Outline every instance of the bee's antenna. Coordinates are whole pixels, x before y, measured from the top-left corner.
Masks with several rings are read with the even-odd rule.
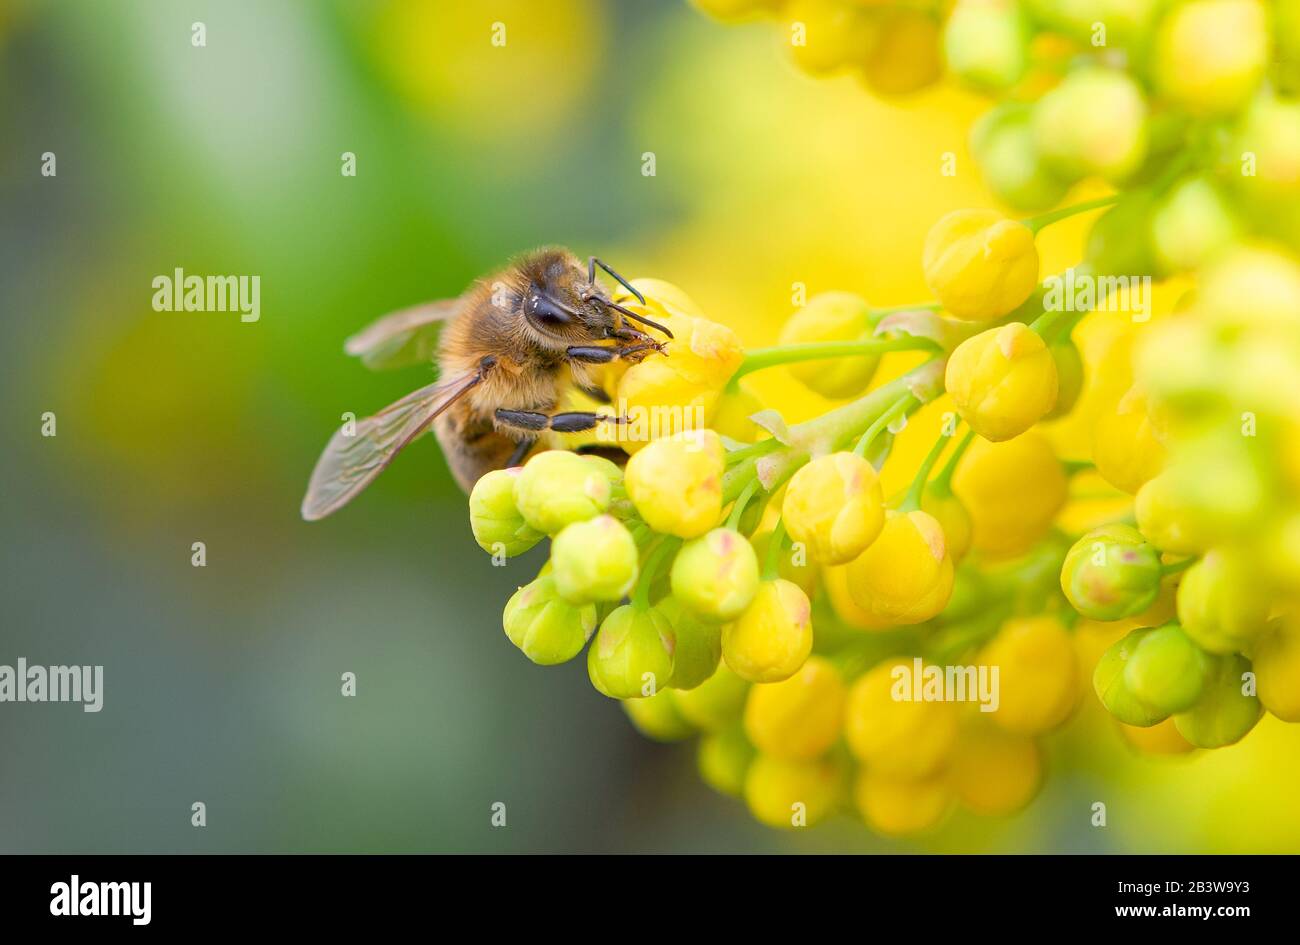
[[[672,332],[666,327],[650,319],[644,317],[615,302],[609,301],[604,301],[607,306],[616,310],[625,316],[645,325],[661,332],[670,339],[674,338]]]
[[[626,279],[604,262],[592,255],[589,259],[589,284],[595,285],[595,267],[598,266],[635,296],[639,303],[643,305],[647,303],[642,293],[632,286]]]

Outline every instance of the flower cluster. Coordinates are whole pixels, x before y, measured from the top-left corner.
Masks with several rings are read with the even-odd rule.
[[[560,663],[585,651],[590,678],[651,739],[697,739],[700,776],[773,827],[801,827],[848,810],[891,837],[932,829],[956,806],[984,816],[1011,813],[1032,801],[1044,778],[1042,741],[1095,697],[1139,750],[1169,753],[1226,746],[1244,737],[1264,713],[1300,722],[1300,494],[1300,102],[1300,14],[1264,0],[1182,0],[1178,2],[955,0],[943,17],[914,7],[861,0],[694,0],[724,20],[760,11],[784,18],[796,62],[813,73],[856,69],[879,94],[909,92],[942,76],[1003,99],[972,130],[972,150],[994,195],[1030,218],[963,208],[935,222],[918,261],[934,302],[881,309],[846,291],[817,294],[788,319],[777,346],[747,351],[674,285],[645,279],[619,301],[674,331],[666,350],[605,377],[617,410],[667,411],[672,420],[641,433],[619,428],[626,464],[557,449],[480,480],[470,500],[472,530],[483,548],[509,558],[551,536],[550,561],[505,607],[505,633],[535,663]],[[901,495],[885,495],[880,474],[908,417],[943,396],[944,430]],[[1042,273],[1036,235],[1057,220],[1101,209],[1067,283],[1087,290],[1061,302],[1061,278]],[[796,425],[759,403],[741,379],[776,366],[838,406]],[[1116,294],[1145,278],[1196,286],[1169,312],[1117,308]],[[1110,510],[1075,532],[1063,526],[1077,476],[1108,490]],[[1087,431],[1084,456],[1063,462],[1057,420]],[[919,352],[922,364],[893,378],[877,377],[885,353]],[[1100,180],[1116,191],[1054,210],[1075,183]],[[1114,321],[1108,344],[1080,344],[1085,319]]]

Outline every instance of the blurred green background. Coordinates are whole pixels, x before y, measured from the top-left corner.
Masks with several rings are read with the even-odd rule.
[[[69,705],[0,704],[0,848],[4,851],[753,851],[810,850],[1096,851],[1294,850],[1300,843],[1300,736],[1270,718],[1240,747],[1173,762],[1136,757],[1090,712],[1051,745],[1051,778],[1039,802],[1011,821],[957,816],[937,835],[907,845],[880,840],[847,817],[796,835],[771,832],[697,780],[691,747],[650,744],[587,682],[584,661],[546,670],[529,664],[500,632],[500,606],[538,567],[540,550],[496,569],[470,538],[465,508],[431,437],[415,445],[357,502],[324,524],[299,521],[299,499],[316,456],[344,411],[365,415],[429,380],[428,373],[370,374],[341,354],[342,339],[377,315],[424,299],[452,295],[517,252],[552,241],[679,284],[751,344],[770,343],[789,309],[791,283],[855,290],[886,306],[925,297],[918,259],[925,230],[945,210],[990,201],[966,159],[965,132],[982,105],[961,93],[934,90],[901,105],[876,102],[850,78],[816,82],[793,72],[765,26],[721,27],[679,1],[520,0],[295,2],[128,0],[102,4],[0,0],[0,286],[4,312],[0,364],[4,513],[0,662],[104,664],[105,710],[93,715]],[[179,267],[190,273],[260,275],[262,319],[248,325],[233,313],[154,313],[150,281]],[[1045,272],[1074,262],[1080,231],[1063,225],[1042,239]],[[758,385],[793,417],[824,407],[777,376]],[[1089,826],[1092,801],[1108,803],[1110,828]],[[358,697],[340,697],[341,673],[357,673]],[[42,412],[57,413],[58,437],[40,437]],[[208,805],[208,827],[190,826],[192,802]],[[506,802],[508,827],[490,827],[490,806]],[[192,542],[207,543],[207,567],[190,567]],[[340,175],[342,152],[357,154],[357,177]],[[39,175],[45,151],[57,154],[57,178]],[[958,175],[939,175],[945,151],[958,155]],[[193,22],[206,24],[207,47],[191,45]],[[506,46],[491,45],[492,23],[506,23]],[[657,176],[642,176],[644,152],[656,153]]]

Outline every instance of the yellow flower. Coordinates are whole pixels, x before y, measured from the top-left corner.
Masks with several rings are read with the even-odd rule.
[[[852,754],[871,770],[892,778],[914,780],[931,778],[945,767],[956,745],[958,730],[957,706],[951,702],[925,701],[920,693],[913,692],[910,683],[914,669],[909,661],[889,660],[874,667],[856,681],[850,689],[845,710],[845,739]]]
[[[986,331],[964,341],[953,351],[946,368],[945,385],[960,415],[980,436],[993,441],[1007,440],[1018,436],[1051,411],[1057,401],[1058,381],[1055,360],[1039,334],[1020,322],[1013,323]]]
[[[1025,807],[1039,791],[1043,776],[1043,764],[1040,750],[1032,738],[1010,733],[982,720],[973,720],[968,726],[964,726],[951,762],[949,782],[961,802],[975,813],[990,816],[1011,814]]]
[[[1139,388],[1134,387],[1124,394],[1111,409],[1101,412],[1095,421],[1092,446],[1094,462],[1099,473],[1115,487],[1135,495],[1143,484],[1159,473],[1165,463],[1166,452],[1147,408],[1147,398]]]
[[[1272,714],[1286,722],[1300,722],[1300,626],[1293,618],[1277,623],[1256,642],[1253,652],[1253,667],[1256,674],[1259,700]]]
[[[785,12],[783,43],[788,46],[796,64],[802,69],[813,74],[825,74],[845,65],[862,60],[870,48],[875,34],[874,23],[860,10],[837,0],[790,0]]]
[[[738,724],[746,702],[750,684],[728,669],[726,665],[720,664],[712,676],[693,689],[673,691],[678,711],[696,727],[707,732],[716,732]]]
[[[1053,520],[1065,503],[1068,485],[1064,469],[1047,440],[1034,430],[1011,440],[996,444],[976,438],[958,466],[953,480],[953,490],[969,511],[973,524],[972,548],[977,551],[1009,556],[1025,551],[1047,532]]]
[[[700,739],[697,756],[697,764],[702,780],[719,793],[736,797],[742,795],[748,770],[754,759],[756,752],[738,725],[721,731],[706,733]]]
[[[860,814],[872,829],[886,836],[896,837],[912,835],[926,831],[941,822],[952,806],[952,793],[942,777],[914,780],[895,779],[881,774],[874,770],[865,768],[859,771],[853,787],[853,797]]]
[[[951,594],[953,582],[953,562],[947,551],[942,528],[933,516],[918,510],[904,513],[890,512],[879,536],[861,555],[848,565],[848,583],[851,596],[858,605],[875,617],[897,624],[911,624],[923,622],[942,611]]]
[[[1010,732],[1027,735],[1041,734],[1059,726],[1070,716],[1078,703],[1081,687],[1080,670],[1072,639],[1055,617],[1040,615],[1009,620],[976,660],[978,665],[999,668],[999,699],[997,709],[989,713],[993,722]]]
[[[820,563],[833,565],[847,563],[864,551],[880,534],[884,521],[883,497],[877,472],[870,463],[850,452],[839,452],[814,459],[797,471],[787,486],[782,506],[782,518],[792,539],[805,544],[812,559]]]
[[[742,678],[757,683],[779,682],[795,674],[807,659],[812,647],[811,605],[806,595],[793,583],[780,579],[762,582],[748,607],[731,623],[724,626],[722,641],[723,658],[729,668]]]
[[[866,82],[874,92],[884,96],[898,96],[916,92],[939,81],[943,71],[939,20],[928,11],[912,10],[900,7],[894,7],[881,12],[877,36],[868,53],[862,71]]]
[[[1032,232],[1021,223],[1004,218],[994,211],[970,209],[955,211],[940,219],[931,229],[925,241],[923,260],[925,280],[946,310],[956,317],[969,320],[988,320],[1007,314],[1028,299],[1038,282],[1039,259]]]
[[[1263,76],[1269,60],[1269,33],[1265,5],[1257,0],[1193,0],[1174,7],[1161,22],[1154,41],[1154,78],[1162,94],[1176,105],[1196,114],[1225,115],[1234,112],[1250,98]]]
[[[630,458],[626,468],[624,480],[629,497],[646,523],[656,531],[684,538],[693,538],[703,534],[716,525],[722,510],[722,478],[725,471],[725,452],[718,434],[710,429],[686,431],[656,440]]]
[[[843,722],[845,687],[838,669],[828,659],[812,655],[794,675],[780,682],[752,686],[744,713],[744,728],[749,739],[761,752],[774,757],[796,760],[811,760],[825,753],[839,738]]]
[[[815,825],[833,813],[842,802],[846,791],[847,772],[843,763],[833,757],[815,761],[790,761],[759,754],[750,765],[746,777],[744,791],[745,799],[753,816],[767,826],[784,829]]]
[[[852,293],[835,291],[818,294],[791,315],[782,329],[779,340],[782,345],[841,341],[856,341],[870,338],[873,333],[870,307],[864,299]],[[808,388],[828,398],[839,399],[853,397],[865,391],[878,366],[880,356],[859,356],[796,363],[789,367],[790,373]]]
[[[649,697],[626,699],[620,703],[633,725],[640,733],[653,740],[667,742],[679,741],[695,734],[696,730],[681,714],[675,704],[673,690],[664,689]]]
[[[748,384],[742,380],[736,386],[726,388],[717,402],[710,425],[720,435],[739,442],[752,443],[765,435],[759,426],[749,418],[764,409],[764,405]]]

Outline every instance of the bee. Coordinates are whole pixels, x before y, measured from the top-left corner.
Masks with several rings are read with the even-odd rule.
[[[664,353],[665,343],[628,323],[637,322],[671,340],[669,329],[617,303],[596,280],[597,266],[644,304],[644,296],[614,270],[593,255],[585,266],[566,248],[548,247],[523,255],[498,274],[478,282],[457,298],[432,302],[387,315],[347,340],[344,350],[374,369],[386,369],[435,360],[440,378],[371,416],[336,431],[316,464],[302,504],[302,518],[315,521],[337,511],[370,484],[403,448],[432,426],[455,480],[467,493],[485,472],[520,464],[543,431],[576,432],[594,429],[600,423],[626,423],[626,417],[592,412],[555,412],[563,396],[573,384],[602,403],[610,402],[592,374],[593,367],[621,359],[634,363],[653,353]]]

